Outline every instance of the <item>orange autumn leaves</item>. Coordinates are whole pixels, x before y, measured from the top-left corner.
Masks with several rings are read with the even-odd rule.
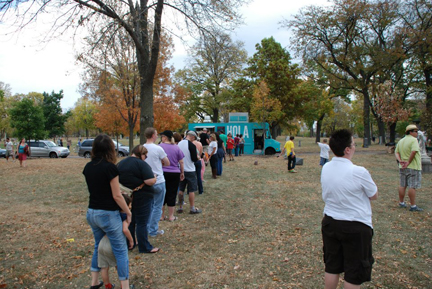
[[[129,134],[131,127],[133,132],[140,132],[140,89],[138,72],[136,67],[133,67],[129,64],[126,72],[119,74],[123,77],[108,75],[102,75],[99,84],[99,88],[97,92],[101,101],[99,103],[99,111],[95,116],[95,125],[105,132],[113,134]],[[186,122],[185,118],[180,114],[179,107],[175,101],[173,96],[172,79],[173,67],[168,67],[168,62],[171,57],[172,41],[169,37],[165,36],[162,40],[159,59],[153,84],[154,88],[154,99],[153,103],[154,121],[154,127],[159,131],[168,129],[172,130],[176,130],[182,127]]]

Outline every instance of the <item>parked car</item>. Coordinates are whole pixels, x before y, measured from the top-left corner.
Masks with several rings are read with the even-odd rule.
[[[93,141],[95,139],[87,139],[83,141],[82,142],[78,152],[78,155],[86,158],[90,158],[91,156],[92,147]],[[117,145],[118,147],[118,156],[121,157],[128,156],[129,154],[129,147],[124,145],[113,140],[116,151],[117,151]]]
[[[59,146],[53,142],[48,140],[42,140],[34,141],[36,140],[31,140],[27,142],[30,148],[30,156],[33,157],[45,157],[56,158],[60,157],[62,158],[66,158],[70,153],[69,149],[62,147]]]
[[[6,150],[4,149],[0,149],[0,158],[6,158]]]

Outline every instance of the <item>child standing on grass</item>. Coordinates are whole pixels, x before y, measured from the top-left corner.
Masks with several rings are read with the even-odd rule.
[[[111,244],[106,234],[101,240],[99,244],[98,251],[98,265],[101,269],[101,272],[103,283],[99,285],[105,284],[105,289],[111,289],[115,287],[115,285],[110,283],[109,276],[109,267],[116,267],[117,262],[113,253]],[[126,213],[124,211],[120,211],[120,216],[122,220],[123,232],[128,241],[129,249],[132,249],[134,244],[132,236],[128,228],[127,217]],[[122,194],[127,204],[129,207],[132,200],[127,194]],[[131,284],[130,287],[132,289],[135,287]]]
[[[321,150],[320,153],[320,166],[325,166],[323,165],[329,161],[329,154],[330,148],[328,144],[327,143],[327,139],[323,139],[323,143],[317,142],[317,143]]]

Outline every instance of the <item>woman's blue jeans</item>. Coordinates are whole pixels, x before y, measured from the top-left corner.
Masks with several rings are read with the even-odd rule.
[[[218,148],[217,154],[218,158],[217,167],[217,175],[220,176],[222,175],[223,167],[223,161],[225,153],[223,149],[224,148]]]
[[[132,211],[132,221],[129,227],[129,230],[134,240],[134,247],[138,242],[138,248],[140,253],[150,252],[154,247],[149,243],[148,238],[148,229],[147,227],[151,216],[152,210],[153,200],[154,198],[152,193],[143,191],[138,191],[133,194]]]
[[[122,229],[122,222],[119,211],[115,211],[97,210],[89,208],[87,212],[87,220],[92,229],[95,241],[95,245],[91,263],[91,271],[99,273],[100,269],[98,266],[98,247],[100,242],[104,235],[106,235],[110,241],[113,252],[117,262],[117,268],[119,280],[121,281],[129,279],[129,271],[128,250],[125,236]]]
[[[161,182],[163,183],[156,184],[153,186],[154,192],[154,196],[151,216],[148,225],[148,232],[150,236],[157,236],[158,226],[160,219],[162,215],[162,209],[165,197],[166,191],[166,187],[165,182]]]

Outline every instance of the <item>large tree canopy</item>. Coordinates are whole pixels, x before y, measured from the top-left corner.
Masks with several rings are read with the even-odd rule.
[[[291,58],[289,52],[284,48],[272,37],[261,40],[263,41],[255,46],[257,51],[248,61],[247,75],[255,86],[259,86],[262,81],[264,81],[268,89],[267,95],[273,102],[279,104],[271,108],[265,110],[272,115],[270,122],[270,128],[272,132],[272,136],[276,138],[280,126],[287,125],[292,120],[301,114],[301,108],[304,103],[303,95],[299,90],[301,87],[300,70],[297,64],[291,64]],[[261,106],[259,101],[257,101],[257,95],[261,95],[255,93],[255,99],[251,104],[251,111],[262,111],[264,110],[255,106]],[[256,121],[267,121],[267,119],[261,119],[258,115]]]
[[[225,97],[228,93],[224,93],[231,85],[232,80],[238,76],[242,70],[247,58],[247,53],[242,42],[238,41],[234,42],[229,35],[221,32],[215,32],[210,35],[203,35],[195,46],[189,51],[189,68],[182,70],[177,73],[177,85],[183,86],[184,89],[189,89],[191,94],[185,103],[183,109],[188,110],[187,115],[195,114],[203,120],[205,115],[210,116],[213,122],[219,122],[220,118],[220,112],[227,103]]]
[[[180,26],[191,31],[198,31],[207,32],[216,27],[227,29],[231,29],[241,22],[241,18],[237,11],[240,6],[248,2],[248,0],[174,0],[170,1],[158,0],[150,1],[146,0],[136,1],[101,0],[47,0],[43,1],[13,0],[1,0],[0,5],[0,17],[6,14],[12,17],[18,17],[23,26],[29,21],[37,19],[37,13],[51,12],[55,9],[60,9],[61,15],[52,31],[59,32],[64,28],[82,25],[90,25],[101,17],[112,20],[108,24],[100,29],[100,36],[109,38],[119,29],[124,29],[131,37],[136,48],[136,56],[141,82],[141,91],[140,106],[141,110],[140,125],[141,132],[147,127],[153,126],[153,84],[159,55],[162,26],[162,17],[164,13],[169,13],[166,26],[169,26],[171,19],[183,19],[185,24]],[[22,5],[30,3],[36,10],[20,9]],[[26,13],[31,13],[26,20],[22,20]],[[144,133],[141,134],[141,143],[145,140]]]
[[[335,0],[333,5],[325,8],[314,6],[309,6],[301,10],[299,14],[295,16],[295,20],[285,22],[284,26],[288,28],[294,27],[295,36],[293,40],[294,46],[305,62],[313,61],[325,71],[329,77],[341,84],[340,88],[344,88],[352,90],[363,95],[364,146],[370,145],[370,111],[373,107],[370,92],[371,84],[375,81],[382,82],[386,80],[385,74],[395,66],[404,61],[406,51],[402,48],[403,35],[399,34],[397,29],[398,17],[398,1],[369,1]]]
[[[44,116],[42,107],[40,106],[33,100],[31,98],[25,97],[20,101],[15,103],[9,111],[11,119],[11,126],[16,129],[15,134],[21,138],[32,139],[42,139],[45,137],[44,124]]]

